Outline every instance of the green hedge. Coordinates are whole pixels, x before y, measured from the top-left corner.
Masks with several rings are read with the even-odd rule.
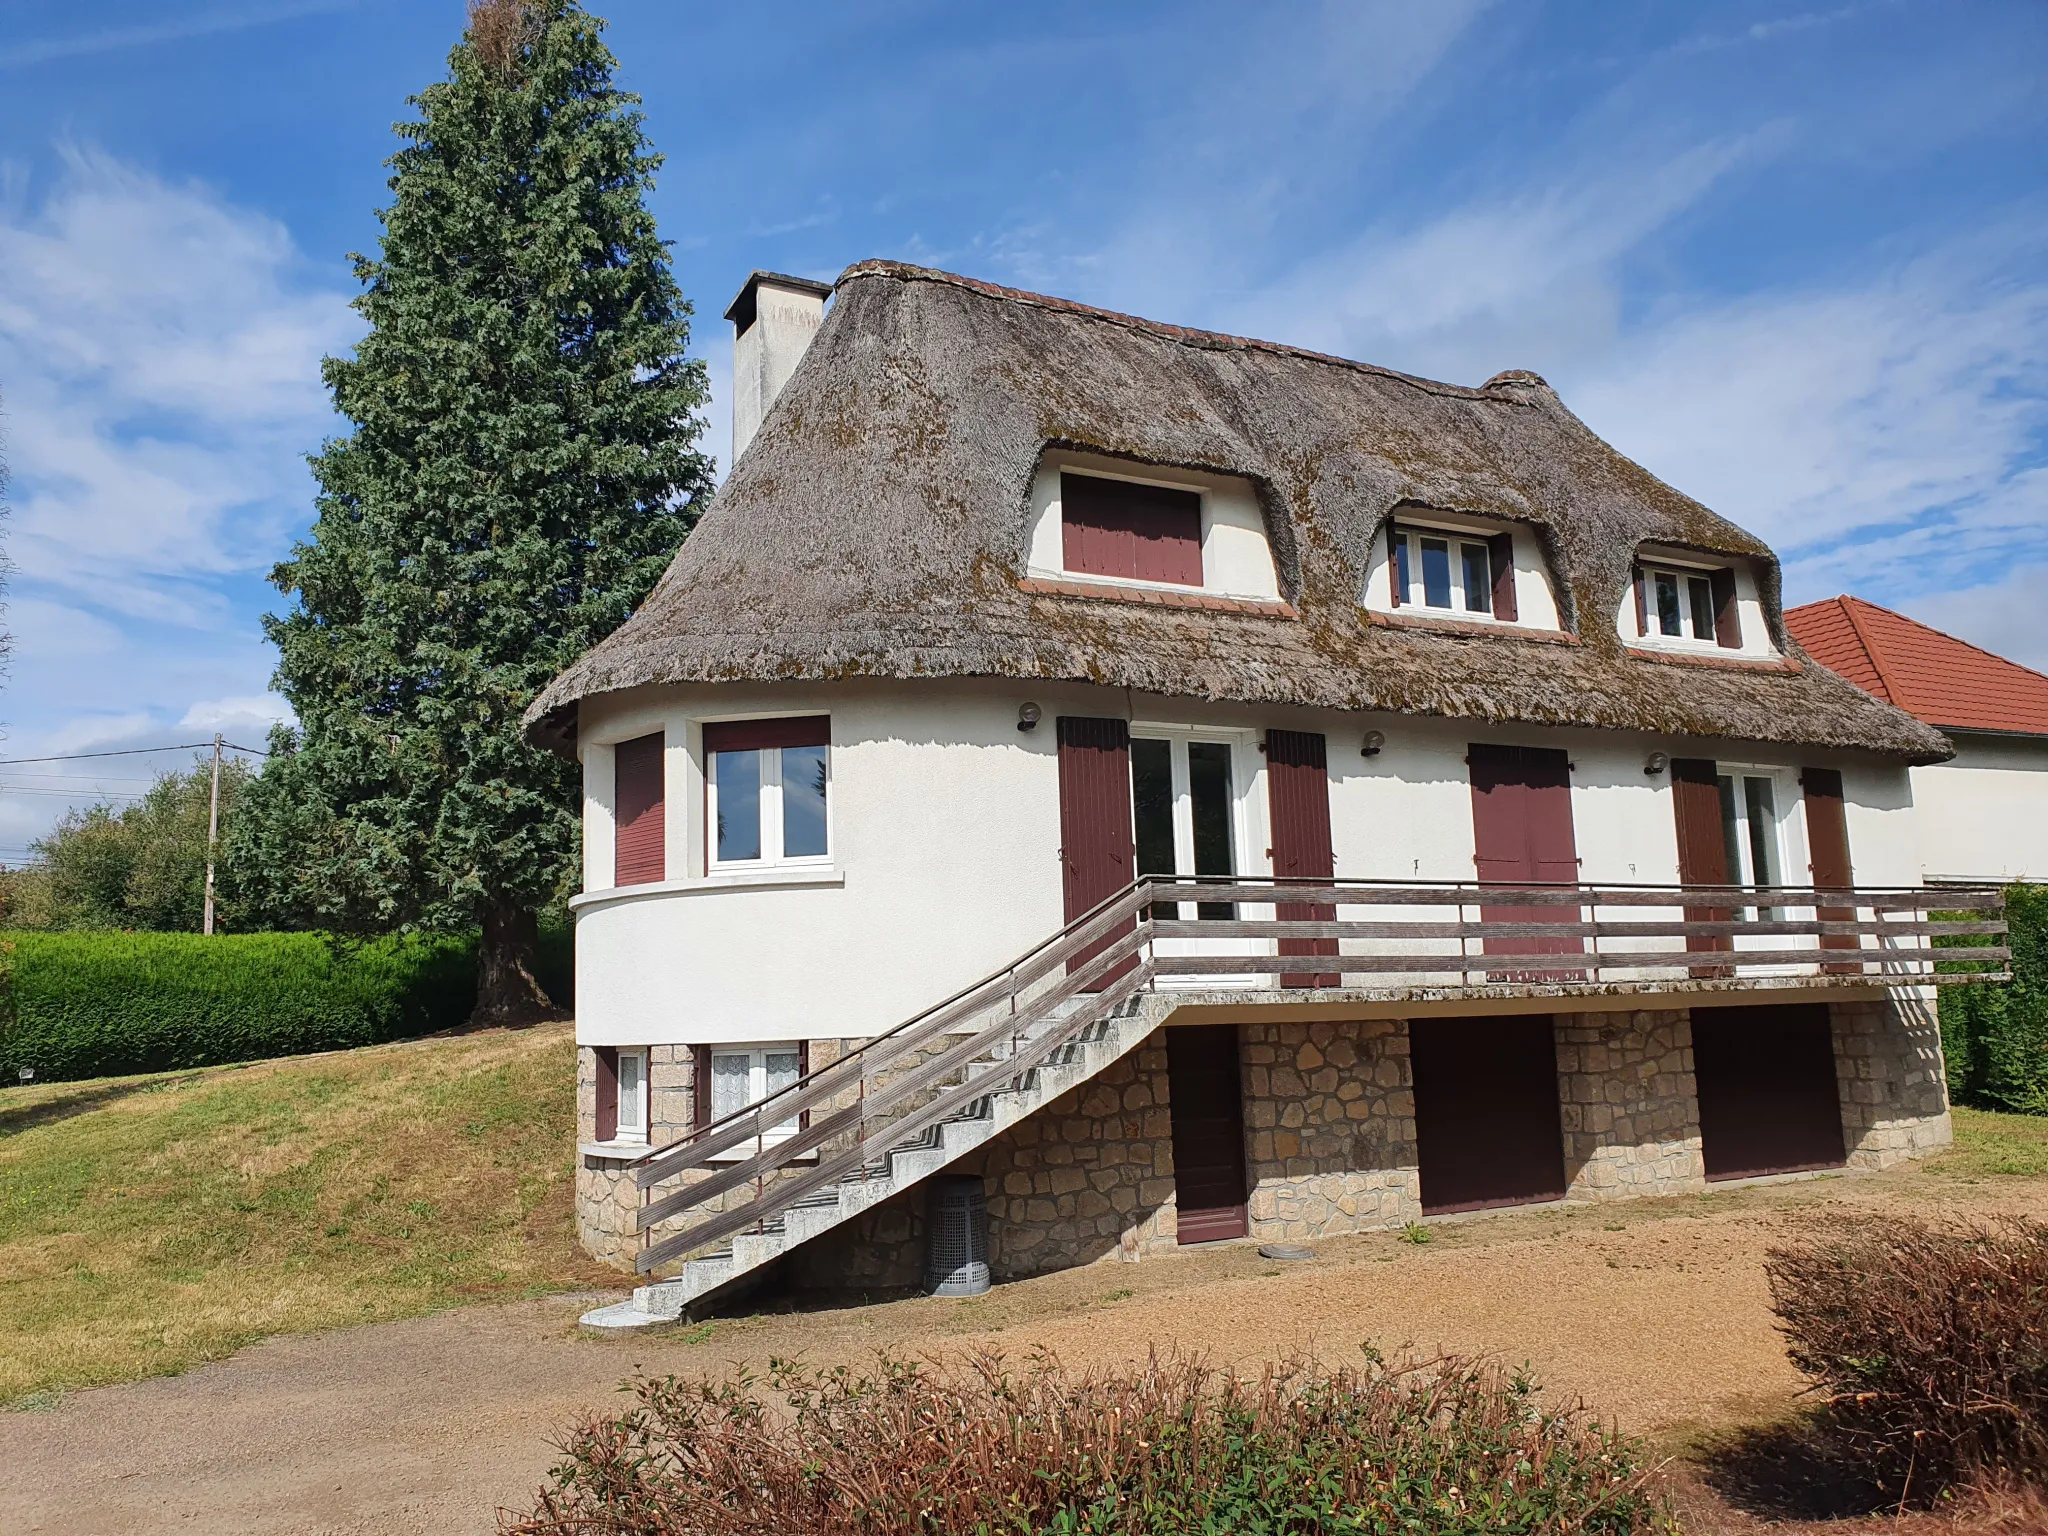
[[[199,936],[187,933],[13,933],[3,936],[11,949],[5,1015],[0,1017],[0,1083],[16,1083],[24,1066],[44,1081],[177,1069],[365,1045],[459,1026],[475,1007],[476,936],[393,937],[346,947],[314,933]],[[566,1003],[572,986],[569,933],[560,929],[544,931],[540,974],[551,995]]]
[[[2013,954],[2011,983],[2000,986],[1969,985],[1944,987],[1940,995],[1940,1022],[1951,1099],[1964,1105],[2048,1115],[2048,885],[2026,884],[2008,887],[2006,912]]]

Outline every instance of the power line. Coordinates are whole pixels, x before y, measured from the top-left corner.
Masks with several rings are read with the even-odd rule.
[[[210,741],[140,749],[126,749],[13,759],[0,759],[0,766],[70,761],[192,750],[210,750],[215,743]],[[268,751],[222,742],[223,748],[262,757],[269,756]]]

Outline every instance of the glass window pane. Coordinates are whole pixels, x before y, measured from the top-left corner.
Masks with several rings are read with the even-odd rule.
[[[1467,543],[1462,546],[1465,611],[1476,613],[1491,613],[1491,577],[1489,551],[1485,545]]]
[[[1755,776],[1744,779],[1752,878],[1759,885],[1775,885],[1781,883],[1780,863],[1777,846],[1773,780],[1767,777]]]
[[[1441,539],[1424,538],[1419,541],[1423,569],[1424,605],[1446,609],[1451,607],[1450,556],[1448,542]]]
[[[1405,604],[1413,602],[1410,586],[1409,541],[1405,534],[1396,539],[1394,546],[1395,586],[1400,603]]]
[[[1133,739],[1130,744],[1132,772],[1136,866],[1138,875],[1176,875],[1171,758],[1171,743],[1159,739]],[[1178,915],[1176,903],[1156,903],[1152,915],[1157,920],[1174,920]]]
[[[745,1108],[752,1100],[750,1085],[752,1061],[751,1052],[714,1053],[712,1057],[712,1087],[711,1112],[714,1120],[720,1120]]]
[[[1228,878],[1235,875],[1230,753],[1228,744],[1195,742],[1189,745],[1189,780],[1192,814],[1195,869],[1196,875]],[[1198,916],[1207,919],[1227,919],[1234,916],[1234,904],[1226,902],[1199,903]]]
[[[1701,640],[1712,640],[1716,637],[1715,612],[1711,583],[1707,578],[1688,577],[1688,588],[1694,637]]]
[[[764,1097],[794,1084],[799,1078],[800,1055],[794,1051],[770,1051],[765,1054],[766,1079]],[[792,1116],[772,1128],[777,1133],[792,1134],[799,1129],[798,1117]]]
[[[621,1051],[617,1060],[618,1113],[617,1122],[620,1132],[644,1130],[642,1115],[644,1057],[637,1052]]]
[[[1661,635],[1677,637],[1683,634],[1678,583],[1676,576],[1667,572],[1657,572],[1654,577],[1657,616]]]
[[[759,750],[713,753],[717,819],[716,838],[716,860],[720,863],[761,858],[760,795],[760,754]]]
[[[1744,844],[1740,822],[1741,818],[1733,778],[1723,774],[1717,778],[1728,882],[1738,884],[1745,883]]]
[[[784,857],[823,856],[828,852],[826,834],[826,812],[829,748],[822,746],[781,748],[783,804]]]

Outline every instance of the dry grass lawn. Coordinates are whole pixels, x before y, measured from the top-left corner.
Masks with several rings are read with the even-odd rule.
[[[17,1404],[64,1389],[182,1371],[267,1335],[396,1318],[470,1301],[516,1297],[618,1279],[579,1258],[571,1237],[573,1032],[559,1024],[521,1032],[491,1031],[246,1066],[0,1090],[0,1404]]]

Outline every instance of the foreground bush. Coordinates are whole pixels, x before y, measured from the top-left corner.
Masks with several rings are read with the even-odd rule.
[[[11,940],[11,1016],[0,1022],[0,1081],[13,1083],[24,1066],[44,1081],[184,1068],[372,1044],[460,1025],[474,1004],[475,940],[455,937],[393,938],[347,949],[314,934],[215,935],[98,933],[14,934]]]
[[[1540,1413],[1528,1383],[1491,1367],[1452,1359],[1392,1368],[1370,1353],[1363,1368],[1333,1370],[1300,1361],[1246,1379],[1179,1358],[1074,1375],[1043,1359],[1013,1376],[993,1354],[926,1366],[884,1359],[873,1373],[813,1372],[779,1361],[765,1382],[641,1381],[633,1410],[584,1424],[531,1515],[505,1527],[519,1536],[934,1536],[1022,1536],[1043,1531],[1078,1536],[1183,1536],[1187,1533],[1637,1533],[1659,1528],[1638,1448],[1576,1415]]]
[[[1845,1223],[1800,1245],[1771,1249],[1766,1262],[1772,1297],[1794,1364],[1813,1378],[1824,1399],[1818,1428],[1841,1439],[1878,1476],[1907,1492],[1933,1493],[1960,1483],[2048,1483],[2048,1227],[2014,1216],[1983,1225],[1940,1227],[1894,1219]]]

